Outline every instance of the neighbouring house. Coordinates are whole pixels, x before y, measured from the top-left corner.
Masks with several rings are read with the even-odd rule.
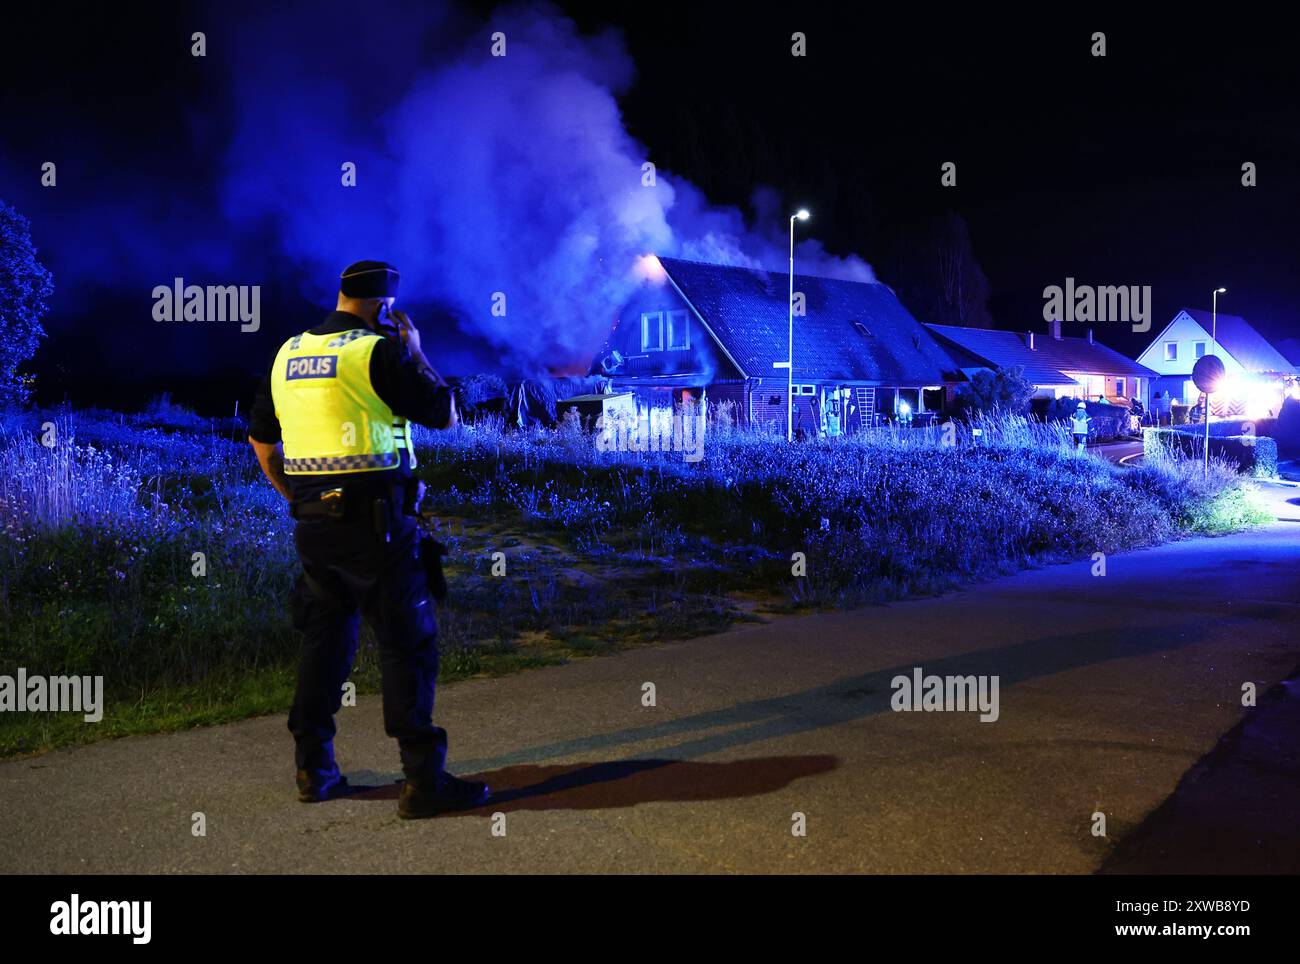
[[[1296,372],[1300,374],[1300,338],[1294,337],[1287,337],[1273,343],[1275,347],[1292,366]]]
[[[1209,311],[1182,309],[1139,356],[1138,361],[1155,370],[1159,376],[1150,385],[1150,393],[1161,392],[1162,399],[1185,405],[1198,404],[1201,395],[1192,379],[1192,370],[1197,360],[1208,354],[1217,354],[1228,371],[1224,386],[1212,396],[1211,411],[1213,415],[1261,418],[1278,413],[1283,395],[1296,392],[1297,366],[1241,317],[1219,313],[1216,322]]]
[[[788,371],[773,366],[787,360],[789,332],[789,274],[652,256],[641,260],[645,283],[623,308],[590,372],[609,377],[613,391],[632,391],[641,407],[674,409],[689,404],[731,402],[738,424],[760,426],[785,433]],[[928,421],[951,409],[953,387],[965,379],[960,369],[973,361],[943,345],[911,315],[886,285],[795,275],[796,304],[802,295],[804,314],[794,316],[794,431],[850,433],[885,421]]]
[[[1049,322],[1046,334],[939,325],[926,326],[940,339],[979,359],[985,367],[996,370],[1020,366],[1026,380],[1035,387],[1035,398],[1076,398],[1094,401],[1125,402],[1131,398],[1143,398],[1147,383],[1157,375],[1155,371],[1098,342],[1090,328],[1084,337],[1062,336],[1060,320]]]

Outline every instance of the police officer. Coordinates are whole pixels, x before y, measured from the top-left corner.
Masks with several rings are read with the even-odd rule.
[[[376,635],[381,663],[385,733],[397,740],[405,779],[399,798],[399,816],[413,819],[483,804],[490,794],[486,783],[458,779],[445,771],[446,732],[432,723],[438,660],[436,616],[418,556],[420,531],[413,516],[418,496],[412,470],[416,462],[407,422],[448,429],[457,423],[453,395],[421,351],[419,332],[403,312],[392,310],[400,278],[392,264],[362,260],[342,272],[336,310],[315,328],[291,338],[280,347],[251,412],[249,441],[268,480],[289,502],[302,569],[292,599],[295,626],[304,633],[296,694],[288,722],[296,744],[298,799],[316,803],[348,792],[333,755],[334,719],[355,656],[359,618],[364,617]]]

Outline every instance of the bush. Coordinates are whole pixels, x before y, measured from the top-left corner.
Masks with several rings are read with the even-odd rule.
[[[1218,460],[1256,478],[1277,478],[1278,450],[1276,439],[1266,436],[1242,435],[1229,436],[1214,435],[1212,422],[1209,446],[1210,458]],[[1205,449],[1204,426],[1199,429],[1146,428],[1143,435],[1144,457],[1150,460],[1157,460],[1171,456],[1195,459],[1203,456]]]
[[[1270,521],[1272,516],[1254,496],[1253,487],[1239,476],[1234,466],[1217,459],[1210,459],[1208,476],[1201,462],[1184,458],[1160,455],[1129,471],[1130,485],[1154,498],[1185,531],[1216,534]]]
[[[172,401],[170,393],[164,393],[151,399],[143,411],[131,419],[135,424],[147,427],[156,427],[190,431],[208,430],[211,426],[209,419],[200,416],[191,409]]]
[[[1278,443],[1280,457],[1284,459],[1293,459],[1300,458],[1300,400],[1288,397],[1284,401],[1272,432]]]
[[[504,408],[509,391],[504,379],[492,373],[478,373],[466,377],[458,381],[454,389],[458,412],[468,420],[472,421],[481,416],[492,415],[500,415]]]
[[[964,413],[974,413],[1000,411],[1021,414],[1026,410],[1035,389],[1023,376],[1023,366],[1012,366],[1006,369],[993,370],[983,369],[976,372],[968,382],[958,387],[957,402]]]

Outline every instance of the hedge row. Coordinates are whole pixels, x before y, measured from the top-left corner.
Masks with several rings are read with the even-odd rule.
[[[1217,436],[1212,434],[1210,438],[1210,455],[1236,465],[1239,470],[1257,478],[1277,478],[1278,453],[1276,440],[1270,437],[1249,435]],[[1150,458],[1179,454],[1190,457],[1203,456],[1205,442],[1204,427],[1200,426],[1199,431],[1174,428],[1144,428],[1143,435],[1145,457]]]

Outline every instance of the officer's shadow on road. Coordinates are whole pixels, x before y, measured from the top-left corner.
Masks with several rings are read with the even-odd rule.
[[[763,757],[721,762],[662,759],[644,759],[551,765],[517,764],[474,775],[489,782],[494,793],[486,806],[445,816],[481,815],[522,810],[580,810],[630,807],[641,803],[725,800],[775,792],[797,779],[829,772],[838,766],[838,758],[828,755]],[[355,786],[350,800],[395,800],[400,791],[400,782],[381,786]]]
[[[894,678],[912,673],[917,664],[906,663],[861,673],[785,694],[740,701],[666,720],[524,748],[494,758],[460,761],[460,774],[486,779],[497,793],[485,807],[467,813],[486,814],[500,810],[589,809],[631,806],[639,802],[726,799],[772,792],[796,779],[834,770],[840,761],[829,755],[782,756],[715,762],[700,759],[773,739],[786,739],[890,713]],[[1256,620],[1277,618],[1280,608],[1263,602],[1204,620],[1194,628],[1157,632],[1146,626],[1128,626],[1036,637],[998,647],[925,660],[925,673],[998,676],[1005,706],[1014,684],[1110,661],[1175,651],[1208,640],[1213,632],[1248,632]],[[632,744],[656,740],[655,757],[642,758],[634,752],[621,760],[574,764],[544,764],[539,760],[619,754]],[[400,786],[393,784],[360,790],[360,799],[395,799]],[[1173,604],[1185,610],[1189,602],[1180,598]]]

